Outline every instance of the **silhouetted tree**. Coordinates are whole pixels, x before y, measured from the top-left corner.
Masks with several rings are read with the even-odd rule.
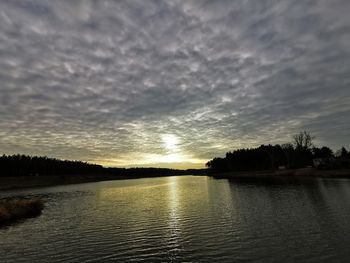
[[[345,158],[349,156],[349,153],[344,146],[343,146],[340,151],[340,157]]]
[[[47,176],[58,175],[63,176],[86,175],[104,175],[129,176],[141,177],[150,176],[190,175],[198,174],[204,174],[204,169],[195,169],[181,170],[161,168],[105,168],[100,165],[85,163],[87,162],[62,160],[45,157],[34,157],[22,155],[4,155],[0,157],[0,176],[41,176],[45,175]]]
[[[231,152],[227,152],[225,158],[215,158],[207,163],[207,167],[214,171],[220,172],[231,171],[239,171],[262,170],[270,170],[278,168],[280,166],[285,166],[287,162],[287,158],[283,148],[279,145],[271,146],[273,145],[262,145],[258,148],[246,149],[241,149],[235,150]]]
[[[0,159],[1,176],[18,176],[41,175],[62,175],[85,174],[97,174],[103,171],[103,167],[100,165],[85,163],[87,162],[61,160],[45,157],[34,157],[23,155],[13,155],[11,156],[3,155]]]
[[[313,145],[313,140],[316,138],[310,134],[311,133],[307,131],[303,131],[293,136],[295,148],[297,150],[303,149],[306,150],[311,150],[311,148]]]
[[[206,165],[207,167],[216,171],[225,172],[230,170],[227,164],[226,158],[214,158],[214,159],[207,162]]]
[[[293,136],[293,137],[295,148],[295,162],[294,164],[296,168],[300,168],[312,165],[312,161],[313,157],[312,152],[313,141],[315,137],[311,135],[308,131],[304,131],[297,134]]]
[[[225,158],[215,158],[207,163],[207,166],[210,170],[219,172],[230,171],[269,170],[275,169],[281,166],[284,166],[288,168],[300,168],[313,165],[313,158],[326,158],[333,157],[334,153],[330,148],[325,146],[321,148],[313,147],[312,149],[314,137],[308,131],[303,131],[293,137],[293,144],[289,143],[281,145],[262,145],[258,148],[244,149],[238,149],[231,152],[227,152]],[[343,153],[346,154],[346,149]]]
[[[334,153],[333,152],[329,147],[324,146],[321,148],[314,147],[312,148],[313,158],[329,158],[334,157]]]
[[[286,168],[290,168],[294,167],[295,159],[295,150],[292,144],[291,143],[287,143],[282,145],[282,150],[285,156],[286,160]]]

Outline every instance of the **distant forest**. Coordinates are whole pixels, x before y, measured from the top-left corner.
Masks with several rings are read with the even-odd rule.
[[[273,170],[281,168],[290,169],[301,168],[310,166],[314,166],[316,159],[323,161],[319,167],[324,168],[350,168],[350,153],[343,147],[335,153],[328,147],[324,146],[320,148],[316,147],[313,143],[314,138],[310,133],[303,131],[293,137],[293,142],[281,145],[261,145],[260,147],[247,149],[239,149],[231,152],[227,152],[225,158],[215,158],[206,163],[207,169],[195,169],[181,170],[161,168],[107,168],[100,165],[92,164],[80,161],[61,160],[53,158],[22,155],[6,155],[0,156],[0,177],[28,176],[59,176],[92,175],[130,176],[139,177],[166,176],[177,175],[202,175],[208,172],[252,171],[263,170]]]
[[[182,170],[159,168],[106,168],[100,165],[92,164],[84,162],[78,161],[61,160],[53,158],[22,155],[4,155],[0,157],[0,176],[4,177],[25,176],[63,176],[86,175],[101,175],[147,177],[158,176],[183,175],[190,174],[203,174],[205,170],[198,170],[194,169]]]
[[[291,169],[302,168],[310,166],[314,166],[313,160],[318,159],[324,160],[324,168],[339,168],[342,166],[347,166],[350,162],[337,162],[337,160],[350,159],[350,153],[343,147],[335,153],[328,147],[324,146],[320,148],[314,146],[313,142],[314,138],[309,132],[303,131],[293,137],[293,142],[281,145],[261,145],[260,147],[247,149],[239,149],[231,152],[227,152],[225,158],[215,158],[209,161],[206,165],[211,172],[249,171],[264,170],[274,170],[280,168]]]

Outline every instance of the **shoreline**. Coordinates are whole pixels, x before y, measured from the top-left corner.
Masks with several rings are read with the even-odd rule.
[[[244,178],[255,178],[259,179],[266,178],[296,178],[294,177],[301,178],[332,178],[337,179],[341,178],[350,179],[350,169],[323,170],[321,170],[314,168],[302,168],[298,169],[278,170],[254,171],[231,172],[208,174],[212,177],[218,179]]]
[[[0,177],[0,191],[7,191],[31,188],[37,188],[54,186],[76,184],[88,183],[106,181],[136,179],[160,177],[165,177],[165,175],[153,176],[137,176],[125,175],[121,176],[111,175],[65,175],[63,176],[31,176],[9,177]],[[218,179],[236,179],[243,178],[258,179],[281,178],[319,178],[338,179],[342,178],[346,179],[350,179],[350,169],[325,170],[321,170],[314,168],[303,168],[299,169],[277,170],[255,171],[229,172],[208,174],[204,175]],[[202,174],[197,176],[203,176]]]
[[[24,189],[33,188],[37,188],[55,186],[77,184],[89,183],[107,181],[124,180],[135,179],[152,178],[161,177],[176,176],[174,175],[161,175],[149,176],[127,175],[122,175],[118,176],[114,175],[63,175],[58,176],[29,176],[7,177],[0,177],[0,191],[7,191]],[[177,176],[183,176],[182,174]]]
[[[125,176],[103,175],[66,175],[62,176],[30,176],[8,177],[0,177],[0,191],[7,191],[23,189],[31,188],[35,188],[55,186],[64,185],[77,184],[97,182],[103,181],[116,180],[135,179],[144,178],[139,176]]]

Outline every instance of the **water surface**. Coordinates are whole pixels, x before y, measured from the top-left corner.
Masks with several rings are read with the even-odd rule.
[[[0,196],[32,195],[42,197],[47,202],[42,216],[0,229],[0,248],[1,262],[167,262],[239,262],[243,261],[278,262],[350,262],[350,180],[316,180],[300,181],[296,180],[242,181],[217,180],[207,177],[180,176],[157,178],[113,181],[6,192],[1,192]]]

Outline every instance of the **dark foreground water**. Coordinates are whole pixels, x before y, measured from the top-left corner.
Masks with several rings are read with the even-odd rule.
[[[206,177],[183,176],[93,183],[87,184],[55,187],[13,192],[1,192],[0,196],[19,195],[31,195],[43,197],[46,201],[46,206],[41,216],[15,225],[0,229],[0,262],[157,262],[237,262],[246,261],[275,262],[350,262],[350,180],[276,181],[240,181],[218,180]]]

